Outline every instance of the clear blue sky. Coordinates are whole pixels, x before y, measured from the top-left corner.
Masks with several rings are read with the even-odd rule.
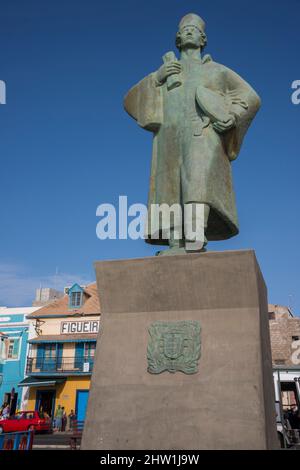
[[[188,12],[197,12],[207,21],[208,52],[217,61],[230,67],[252,84],[262,98],[262,108],[248,134],[239,158],[233,165],[235,187],[240,225],[240,235],[228,241],[210,244],[208,249],[223,250],[251,248],[255,250],[268,287],[270,303],[292,304],[296,313],[300,313],[299,198],[299,129],[300,107],[291,104],[291,82],[300,78],[299,57],[300,32],[299,28],[300,0],[282,2],[271,0],[216,0],[212,1],[172,0],[114,0],[107,2],[96,0],[1,0],[0,57],[0,79],[7,83],[7,104],[0,107],[0,130],[1,182],[0,305],[30,304],[38,285],[62,287],[75,281],[83,282],[94,281],[93,260],[152,256],[156,250],[142,241],[101,241],[96,238],[96,207],[103,202],[116,203],[119,195],[128,195],[129,203],[147,202],[152,135],[142,130],[123,110],[123,97],[129,88],[144,76],[158,68],[163,54],[172,49],[179,19]]]

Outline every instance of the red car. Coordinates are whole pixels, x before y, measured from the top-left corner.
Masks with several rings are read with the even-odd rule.
[[[52,430],[51,419],[48,417],[44,417],[43,414],[36,411],[19,411],[19,412],[7,419],[0,419],[0,434],[4,432],[6,433],[13,432],[32,430],[34,430],[38,432],[42,431],[51,432]]]

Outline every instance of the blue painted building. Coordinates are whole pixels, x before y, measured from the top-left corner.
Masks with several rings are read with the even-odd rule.
[[[32,326],[26,316],[35,312],[39,307],[26,307],[14,308],[0,307],[0,329],[2,336],[5,335],[4,340],[1,341],[1,346],[0,377],[0,407],[4,401],[10,403],[12,413],[17,409],[22,409],[23,405],[22,400],[23,389],[17,385],[25,378],[25,371],[28,346],[28,340],[32,334],[30,330]]]

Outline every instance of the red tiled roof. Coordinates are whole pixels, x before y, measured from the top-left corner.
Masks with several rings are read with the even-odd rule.
[[[66,295],[62,298],[58,299],[43,307],[39,309],[35,312],[27,316],[27,318],[35,318],[56,316],[58,315],[63,317],[66,316],[76,316],[81,315],[100,314],[101,310],[96,283],[93,283],[84,288],[84,302],[80,308],[69,308],[69,297],[70,296]]]

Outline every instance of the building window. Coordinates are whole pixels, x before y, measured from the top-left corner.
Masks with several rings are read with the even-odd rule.
[[[56,357],[56,343],[49,343],[44,345],[44,355],[46,359],[52,359]]]
[[[80,308],[83,302],[83,297],[84,291],[82,287],[77,284],[75,284],[69,289],[68,293],[69,297],[69,308]]]
[[[84,357],[85,359],[94,358],[96,346],[96,342],[87,342],[85,343],[84,344]]]
[[[275,365],[285,365],[286,362],[285,359],[278,359],[274,361]]]
[[[299,341],[300,337],[300,336],[292,336],[292,341]]]
[[[80,307],[82,303],[82,293],[80,292],[72,292],[71,295],[70,303],[71,307]]]
[[[19,353],[20,338],[9,338],[7,341],[7,353],[6,355],[7,359],[16,360],[18,359]]]

